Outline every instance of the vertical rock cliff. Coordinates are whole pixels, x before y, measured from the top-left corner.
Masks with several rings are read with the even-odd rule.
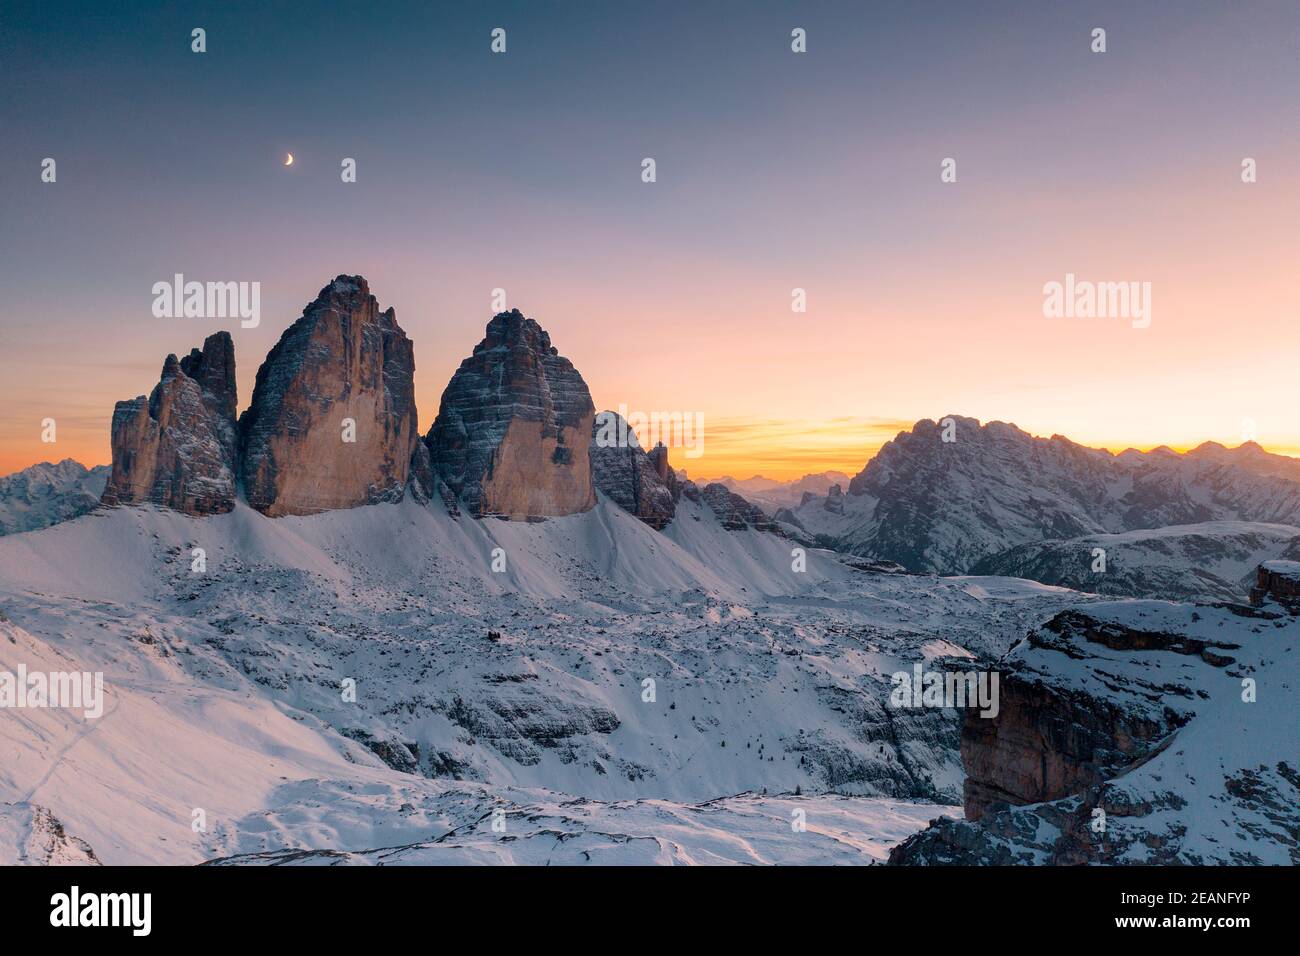
[[[240,471],[248,504],[268,515],[304,514],[399,499],[403,494],[419,433],[413,381],[414,364],[412,344],[397,323],[393,308],[381,313],[364,277],[340,276],[326,286],[270,352],[258,372],[251,403],[239,421]]]
[[[1257,568],[1256,581],[1249,594],[1250,603],[1255,606],[1268,606],[1273,603],[1293,614],[1300,614],[1300,562],[1278,559],[1264,562]]]
[[[234,508],[236,448],[234,412],[236,401],[233,343],[228,333],[222,331],[206,338],[202,350],[195,349],[183,360],[167,355],[159,382],[148,398],[144,396],[116,403],[111,425],[112,471],[100,501],[107,505],[151,503],[194,515],[222,513]]]
[[[493,515],[522,520],[574,514],[591,509],[596,501],[589,454],[595,411],[587,386],[571,362],[561,356],[539,324],[514,310],[496,315],[487,325],[485,337],[461,364],[442,396],[439,412],[426,439],[435,472],[475,517]]]
[[[1096,603],[1064,611],[1030,634],[1001,661],[1000,709],[990,720],[965,711],[961,743],[965,820],[942,820],[891,850],[890,862],[905,864],[1175,864],[1300,862],[1300,768],[1296,764],[1293,687],[1300,623],[1268,594],[1259,608],[1227,603],[1193,605],[1141,600]]]
[[[705,486],[701,492],[703,499],[726,529],[737,531],[747,528],[777,533],[781,533],[781,529],[762,510],[720,483],[714,482]]]

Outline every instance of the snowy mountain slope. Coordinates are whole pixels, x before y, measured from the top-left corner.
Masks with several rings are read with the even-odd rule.
[[[984,559],[1026,543],[1212,521],[1246,521],[1300,526],[1300,461],[1267,453],[1251,442],[1232,450],[1210,442],[1182,455],[1163,447],[1144,453],[1129,449],[1119,455],[1078,445],[1062,437],[1036,438],[1009,424],[949,416],[939,423],[924,420],[886,444],[853,480],[843,503],[829,509],[827,498],[814,498],[793,511],[801,526],[830,544],[863,556],[896,561],[910,569],[954,573],[968,572]]]
[[[103,465],[88,469],[72,459],[65,459],[58,464],[43,462],[0,479],[0,536],[43,528],[86,513],[97,507],[110,470],[109,466]]]
[[[107,700],[103,717],[90,721],[74,710],[29,708],[8,710],[0,727],[0,742],[5,758],[0,769],[0,792],[6,802],[45,806],[105,863],[197,862],[208,855],[208,836],[192,833],[192,810],[202,807],[210,817],[213,848],[224,846],[229,819],[254,811],[291,774],[297,776],[350,773],[364,782],[365,770],[353,766],[319,734],[283,714],[271,700],[203,685],[185,676],[177,657],[185,651],[141,628],[128,637],[87,621],[83,625],[101,631],[80,641],[69,636],[76,613],[56,616],[61,635],[40,640],[10,622],[0,622],[0,668],[13,673],[20,662],[31,671],[104,671]],[[13,847],[0,846],[0,862],[13,863]]]
[[[458,593],[526,596],[533,599],[576,598],[592,595],[645,598],[681,591],[699,591],[719,599],[737,599],[754,589],[774,595],[797,594],[824,583],[856,580],[858,576],[829,552],[812,552],[806,573],[791,572],[791,542],[770,533],[725,531],[711,510],[695,502],[682,502],[680,524],[659,534],[606,501],[588,514],[542,522],[454,519],[439,507],[427,508],[408,500],[394,506],[347,509],[318,516],[267,519],[243,507],[230,515],[196,520],[155,508],[107,509],[55,528],[40,537],[5,541],[0,556],[6,584],[54,589],[72,586],[89,595],[150,600],[168,593],[159,581],[137,571],[157,561],[157,544],[206,548],[209,566],[222,564],[220,559],[266,561],[281,569],[321,576],[342,589],[362,575],[376,583],[402,587],[436,568],[436,576]],[[492,571],[492,549],[504,551],[505,571]]]
[[[135,658],[130,676],[112,680],[107,714],[88,728],[56,710],[24,710],[0,727],[0,743],[7,757],[0,785],[8,793],[61,805],[62,818],[29,802],[0,806],[0,864],[94,862],[96,846],[105,863],[194,863],[231,856],[242,862],[329,861],[383,857],[375,862],[578,862],[581,848],[604,862],[784,862],[796,853],[811,861],[864,863],[882,859],[889,846],[935,817],[956,812],[955,808],[877,798],[740,796],[693,806],[653,800],[607,803],[550,792],[430,779],[390,769],[366,750],[309,718],[249,693],[233,693],[187,680],[181,669],[169,666],[185,650],[140,639],[111,659]],[[12,668],[13,645],[29,667],[95,667],[104,663],[94,652],[81,659],[51,652],[10,622],[0,623],[5,649],[0,665]],[[803,808],[809,831],[792,840],[790,808]],[[512,839],[504,844],[490,823],[499,806]],[[641,848],[651,839],[663,839],[662,852],[647,860]],[[410,847],[393,859],[375,847]],[[561,825],[574,843],[557,839]],[[205,829],[192,826],[200,809]]]
[[[886,706],[889,674],[922,659],[1000,653],[1028,628],[1079,597],[1067,591],[1009,579],[946,579],[861,573],[828,552],[810,551],[805,573],[791,571],[792,542],[771,534],[725,531],[708,508],[688,502],[664,535],[605,501],[586,514],[534,523],[462,519],[409,502],[271,520],[241,505],[229,514],[199,519],[146,508],[105,509],[36,533],[0,539],[0,612],[8,617],[0,665],[104,672],[110,709],[90,723],[65,711],[26,710],[0,728],[0,802],[45,806],[105,862],[181,862],[295,846],[357,851],[424,840],[462,819],[412,818],[401,804],[442,800],[444,791],[477,788],[471,807],[508,788],[539,789],[602,802],[655,799],[690,805],[748,791],[956,801],[961,786],[955,711],[896,712]],[[322,787],[344,799],[373,785],[391,796],[382,813],[339,806],[308,814]],[[199,806],[210,816],[205,835],[191,834],[190,815]],[[194,547],[205,550],[206,571],[193,571]],[[506,570],[492,571],[493,548],[501,548]],[[340,692],[348,678],[356,682],[355,703]],[[645,678],[655,680],[654,700],[643,698]]]
[[[1014,576],[1099,594],[1165,598],[1169,600],[1244,601],[1254,579],[1257,566],[1266,560],[1300,556],[1300,529],[1293,526],[1242,522],[1208,522],[1196,524],[1024,544],[979,561],[973,573]],[[1105,571],[1093,571],[1098,547],[1105,552]]]

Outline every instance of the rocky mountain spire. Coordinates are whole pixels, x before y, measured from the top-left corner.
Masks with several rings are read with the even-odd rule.
[[[235,390],[233,343],[229,334],[222,331],[206,338],[202,351],[196,348],[183,360],[168,354],[158,384],[150,395],[116,403],[111,425],[112,471],[100,501],[108,505],[152,503],[195,515],[230,512],[235,502]]]
[[[286,330],[257,373],[251,404],[239,420],[240,472],[249,504],[267,515],[306,514],[401,498],[419,433],[413,383],[413,345],[397,323],[393,308],[381,313],[364,277],[340,275],[323,289],[295,323]]]
[[[237,407],[237,392],[233,343],[230,333],[222,331],[212,334],[205,339],[202,349],[195,348],[178,362],[182,371],[197,382],[206,394],[210,405],[223,419],[235,420]]]
[[[434,470],[475,516],[492,515],[523,519],[566,515],[590,510],[596,501],[589,454],[595,410],[588,388],[571,362],[559,355],[545,330],[517,310],[498,314],[488,323],[485,337],[461,364],[442,396],[439,412],[426,439]]]

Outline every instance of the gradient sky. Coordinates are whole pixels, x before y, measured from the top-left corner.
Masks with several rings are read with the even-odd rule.
[[[1170,3],[660,3],[266,4],[4,4],[0,46],[0,473],[63,457],[106,463],[112,403],[150,391],[167,351],[183,353],[219,327],[235,335],[242,408],[264,353],[333,275],[360,272],[415,342],[421,431],[428,429],[447,380],[484,332],[493,287],[545,327],[586,378],[598,406],[704,413],[705,457],[673,460],[696,476],[857,471],[878,445],[915,419],[959,413],[1112,448],[1240,442],[1245,418],[1268,449],[1300,454],[1297,390],[1300,173],[1300,10],[1294,2]],[[154,319],[151,286],[179,271],[189,279],[262,282],[262,326],[244,331],[235,320]],[[1042,286],[1070,272],[1084,279],[1152,282],[1153,322],[1044,319]],[[808,30],[808,54],[790,53],[791,27]],[[1092,27],[1108,29],[1108,53],[1089,52]],[[489,53],[489,31],[508,30],[508,53]],[[192,27],[207,29],[208,53],[189,52]],[[358,183],[340,183],[341,158],[357,159]],[[808,313],[790,312],[790,289],[807,289]],[[940,183],[939,162],[957,159],[958,183]],[[58,420],[58,444],[40,443],[44,417]],[[58,183],[40,183],[40,161],[57,159]],[[1245,156],[1258,160],[1259,182],[1239,181]],[[644,156],[657,159],[658,183],[640,182]]]

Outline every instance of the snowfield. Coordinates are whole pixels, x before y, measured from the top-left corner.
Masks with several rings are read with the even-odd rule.
[[[271,520],[241,505],[231,514],[201,519],[148,508],[105,509],[47,529],[0,538],[0,670],[103,672],[107,699],[101,719],[62,709],[6,710],[0,732],[0,863],[97,860],[112,864],[233,862],[404,863],[870,863],[931,819],[958,814],[962,778],[955,711],[890,709],[888,675],[915,664],[979,667],[1062,608],[1089,599],[1074,592],[1010,578],[944,578],[863,572],[832,552],[807,549],[807,572],[792,571],[794,542],[767,533],[725,531],[709,509],[683,501],[671,526],[657,533],[604,499],[587,514],[532,523],[461,519],[411,501]]]

